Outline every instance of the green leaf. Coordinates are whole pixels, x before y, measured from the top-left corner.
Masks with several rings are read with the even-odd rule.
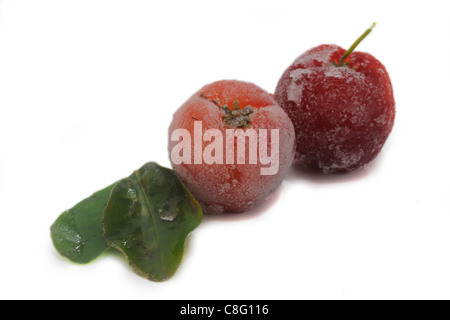
[[[150,280],[161,281],[168,279],[175,273],[182,259],[186,238],[201,222],[203,214],[200,206],[180,181],[174,171],[162,167],[155,163],[148,163],[129,177],[118,182],[112,191],[111,196],[103,216],[103,231],[104,237],[108,244],[122,252],[135,271],[140,275]]]
[[[103,212],[105,208],[112,190],[115,184],[95,193],[90,197],[82,201],[72,208],[62,213],[51,227],[51,235],[53,243],[59,253],[75,263],[84,264],[89,263],[109,248],[105,240],[103,239],[101,225]]]

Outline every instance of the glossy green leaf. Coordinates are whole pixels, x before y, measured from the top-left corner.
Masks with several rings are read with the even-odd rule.
[[[171,277],[176,271],[182,259],[185,241],[190,232],[196,228],[201,222],[203,214],[200,206],[183,185],[174,171],[160,166],[155,163],[148,163],[129,177],[118,182],[112,191],[111,196],[103,216],[103,231],[105,239],[109,245],[121,251],[138,274],[153,281],[162,281]]]
[[[58,252],[73,262],[82,264],[89,263],[109,248],[102,235],[102,216],[114,184],[104,189],[95,193],[90,197],[82,201],[72,208],[62,213],[51,227],[51,235],[53,243]]]

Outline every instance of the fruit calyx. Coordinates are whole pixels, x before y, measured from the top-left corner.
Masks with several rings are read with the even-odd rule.
[[[253,112],[253,108],[249,105],[242,109],[240,103],[238,99],[235,99],[230,109],[227,105],[222,106],[216,101],[212,99],[208,98],[203,94],[201,94],[200,97],[209,101],[215,104],[219,108],[223,111],[223,118],[225,126],[232,128],[247,128],[250,126],[251,122],[250,116]]]
[[[339,67],[346,66],[348,66],[348,63],[345,63],[345,61],[356,48],[360,43],[363,40],[370,34],[377,24],[377,22],[374,22],[369,29],[366,30],[351,46],[340,59],[339,64],[334,61],[332,61],[332,64]]]

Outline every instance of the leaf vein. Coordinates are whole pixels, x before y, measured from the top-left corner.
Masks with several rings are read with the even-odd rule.
[[[147,206],[151,215],[154,229],[155,237],[159,250],[160,248],[160,252],[159,256],[160,256],[163,269],[166,270],[164,258],[163,254],[161,254],[162,250],[162,248],[157,230],[156,222],[154,213],[150,204],[150,202],[146,194],[140,178],[139,173],[138,171],[135,171],[136,178],[140,188],[145,200]]]

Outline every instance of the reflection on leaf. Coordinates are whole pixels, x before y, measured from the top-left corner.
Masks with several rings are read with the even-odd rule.
[[[181,262],[186,238],[202,221],[202,210],[197,202],[182,184],[178,177],[172,170],[161,167],[155,163],[148,163],[129,177],[120,181],[114,186],[103,216],[103,232],[106,242],[123,253],[133,268],[139,275],[154,281],[162,281],[171,277],[176,271]]]
[[[114,185],[112,185],[102,190],[97,192],[90,197],[82,201],[72,208],[62,213],[51,227],[51,236],[55,247],[59,253],[75,263],[84,264],[92,261],[109,248],[102,236],[101,225],[103,213]]]

